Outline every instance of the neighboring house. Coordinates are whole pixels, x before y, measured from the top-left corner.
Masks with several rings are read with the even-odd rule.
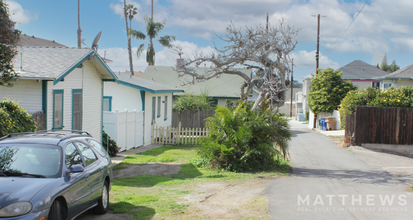
[[[387,74],[383,76],[375,78],[377,80],[382,80],[384,84],[380,88],[384,91],[393,86],[394,88],[398,88],[404,86],[413,86],[413,64],[398,70],[390,74]]]
[[[146,145],[151,143],[152,122],[155,121],[155,125],[162,126],[171,126],[172,122],[172,93],[180,93],[185,90],[172,87],[123,73],[115,75],[119,78],[117,82],[105,82],[103,107],[105,111],[113,113],[105,113],[104,122],[109,124],[104,129],[111,137],[115,139],[123,150],[142,145]],[[109,127],[112,120],[108,118],[115,113],[124,112],[126,109],[129,113],[129,123],[137,123],[131,129],[127,129],[126,124],[122,127],[120,120],[115,127]],[[129,139],[134,137],[134,141],[127,142],[123,139]],[[139,120],[135,119],[139,116]],[[130,131],[126,130],[133,130],[136,132]]]
[[[40,38],[34,36],[30,36],[22,34],[21,33],[19,41],[17,43],[18,46],[32,46],[51,47],[68,47],[64,45],[56,42],[53,39],[52,41]]]
[[[187,85],[182,85],[187,82],[192,81],[192,77],[186,76],[179,78],[177,73],[173,67],[152,66],[148,66],[144,73],[141,77],[145,79],[150,80],[176,88],[181,89],[185,91],[185,93],[192,93],[195,95],[200,95],[204,91],[208,92],[209,97],[213,99],[216,105],[220,105],[225,106],[227,100],[235,101],[240,100],[240,96],[241,92],[240,88],[244,81],[242,77],[235,75],[226,74],[222,74],[219,78],[213,78],[209,80],[202,82],[195,82],[195,84]],[[242,69],[246,75],[251,76],[251,70],[246,69]],[[178,96],[183,95],[183,93],[174,93],[174,97]],[[199,72],[201,72],[206,68],[199,68]]]
[[[381,80],[377,79],[377,77],[381,77],[389,74],[388,73],[380,69],[375,66],[371,65],[359,60],[356,60],[340,68],[342,72],[342,79],[346,81],[350,81],[360,90],[364,89],[368,87],[376,88],[380,88]]]
[[[30,113],[42,111],[46,116],[46,130],[57,130],[61,129],[70,130],[83,130],[89,132],[96,140],[101,140],[102,134],[103,113],[102,106],[104,81],[117,81],[116,77],[99,55],[93,49],[60,47],[17,47],[18,52],[15,56],[13,64],[16,72],[19,74],[20,78],[14,82],[14,87],[0,87],[0,100],[10,99],[17,101],[21,107]]]

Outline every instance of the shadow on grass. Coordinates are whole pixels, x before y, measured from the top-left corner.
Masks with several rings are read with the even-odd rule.
[[[150,156],[157,156],[164,153],[165,152],[171,150],[179,150],[192,149],[197,148],[196,146],[192,145],[171,145],[167,145],[160,147],[156,148],[143,152],[142,152],[137,155]],[[133,156],[132,154],[131,156]]]
[[[123,201],[119,201],[121,202],[114,203],[109,205],[109,209],[113,211],[114,214],[123,213],[133,214],[133,219],[152,219],[153,217],[156,213],[154,209],[152,208],[147,207],[138,205],[135,205],[131,203]],[[141,198],[136,200],[141,202]]]
[[[198,169],[198,168],[191,164],[182,164],[181,169],[177,174],[173,174],[169,177],[157,175],[149,175],[151,174],[140,175],[119,179],[120,180],[115,179],[113,183],[114,186],[118,186],[139,187],[151,187],[163,182],[166,182],[176,180],[180,180],[191,179],[196,178],[203,175]],[[171,164],[170,166],[177,166],[172,164]],[[167,164],[164,166],[168,166]]]

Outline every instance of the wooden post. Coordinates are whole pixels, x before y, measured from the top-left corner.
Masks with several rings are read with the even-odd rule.
[[[397,108],[396,119],[396,132],[395,136],[396,140],[396,144],[399,144],[399,136],[400,128],[399,130],[400,124],[400,112],[401,108]]]
[[[177,133],[177,144],[180,145],[181,130],[181,121],[179,121]]]
[[[155,122],[153,119],[152,127],[151,142],[153,145],[154,143],[154,137],[155,127],[155,123],[153,122]]]

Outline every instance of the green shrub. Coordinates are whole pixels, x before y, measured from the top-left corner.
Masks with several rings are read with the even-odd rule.
[[[208,93],[206,91],[202,91],[200,95],[198,96],[197,96],[193,94],[186,94],[177,98],[177,100],[173,105],[173,109],[178,111],[179,114],[181,111],[190,110],[195,110],[210,109],[212,104],[212,100],[208,97]]]
[[[288,142],[291,136],[289,129],[288,121],[277,113],[271,112],[267,106],[261,106],[261,110],[251,111],[251,104],[242,102],[236,106],[236,108],[217,106],[215,115],[207,119],[208,125],[210,132],[208,137],[203,139],[201,148],[198,153],[199,157],[196,163],[203,164],[206,159],[210,167],[215,168],[221,168],[237,172],[268,169],[280,162],[275,158],[287,155]]]
[[[318,74],[316,76],[312,76],[310,90],[309,94],[308,99],[309,108],[315,113],[326,112],[332,112],[335,110],[337,110],[342,100],[346,95],[350,91],[356,89],[350,81],[346,82],[341,79],[341,71],[339,70],[334,71],[332,68],[328,68],[326,69],[320,69]]]
[[[309,121],[309,113],[308,109],[305,113],[305,120],[308,121]]]
[[[25,110],[18,105],[19,104],[10,100],[0,101],[0,138],[8,134],[15,133],[35,131],[37,130],[36,122],[33,119],[29,113],[25,112]]]
[[[406,86],[395,89],[393,87],[383,92],[378,89],[374,89],[369,87],[360,91],[350,91],[347,95],[342,101],[339,109],[340,115],[341,125],[341,129],[345,129],[345,114],[352,114],[356,110],[357,106],[364,106],[387,107],[396,107],[413,108],[413,87],[409,86]]]
[[[107,149],[110,156],[116,156],[120,149],[120,147],[118,147],[116,142],[112,139],[110,137],[103,129],[103,146]],[[109,148],[108,145],[108,141],[109,143]]]

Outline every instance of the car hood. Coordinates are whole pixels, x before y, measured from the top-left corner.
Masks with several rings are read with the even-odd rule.
[[[0,208],[4,206],[15,202],[22,201],[29,201],[34,196],[42,189],[57,179],[51,178],[35,178],[13,177],[0,177]]]

